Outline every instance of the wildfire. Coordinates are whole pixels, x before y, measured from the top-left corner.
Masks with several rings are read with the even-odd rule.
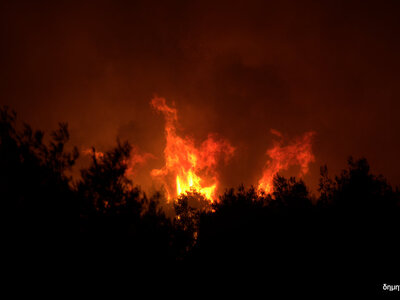
[[[169,200],[175,197],[188,192],[197,192],[201,194],[211,202],[215,200],[218,183],[216,168],[218,162],[223,156],[226,162],[234,154],[234,149],[228,141],[219,138],[214,134],[209,134],[206,140],[198,148],[190,137],[182,137],[177,134],[176,130],[177,120],[177,110],[166,105],[165,98],[154,98],[151,102],[152,107],[163,113],[165,120],[165,128],[166,146],[164,150],[165,164],[164,168],[152,170],[151,175],[162,180],[166,188],[167,196]]]
[[[227,163],[236,150],[228,141],[219,137],[215,134],[209,134],[201,144],[195,144],[194,140],[188,136],[181,137],[177,132],[178,118],[176,108],[168,106],[165,99],[157,97],[151,100],[151,104],[154,109],[162,113],[165,119],[165,132],[166,144],[164,150],[165,165],[161,168],[151,170],[150,176],[159,180],[164,185],[168,200],[174,199],[178,196],[190,192],[197,192],[213,203],[217,197],[218,177],[217,169],[221,160]],[[300,166],[300,171],[298,175],[300,178],[309,172],[309,164],[316,160],[312,152],[312,139],[315,134],[312,130],[286,143],[285,136],[274,128],[269,131],[276,137],[271,148],[266,151],[269,159],[263,169],[263,173],[257,187],[259,193],[273,193],[273,178],[278,172],[287,170],[292,166]],[[140,152],[138,147],[134,146],[128,161],[123,161],[128,165],[124,174],[131,177],[135,176],[135,168],[146,163],[149,159],[156,158],[153,154]],[[103,160],[107,154],[93,149],[82,150],[84,154],[93,156],[98,160]]]
[[[300,171],[299,178],[307,173],[308,173],[310,163],[315,161],[315,158],[312,152],[312,138],[316,132],[307,132],[302,136],[295,139],[285,146],[283,146],[283,135],[278,131],[271,129],[271,133],[280,138],[276,141],[275,139],[273,147],[266,152],[270,159],[264,168],[262,177],[258,183],[258,190],[267,193],[272,192],[274,175],[283,170],[287,170],[290,166],[299,165],[300,167]]]

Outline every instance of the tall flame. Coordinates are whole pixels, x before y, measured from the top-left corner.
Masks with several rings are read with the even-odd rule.
[[[307,132],[302,136],[295,139],[285,146],[283,144],[283,136],[278,130],[271,129],[271,133],[280,138],[279,140],[275,140],[273,147],[265,152],[270,158],[264,168],[262,177],[258,183],[258,190],[267,193],[273,192],[273,179],[274,175],[283,170],[287,170],[290,166],[299,165],[300,169],[299,178],[309,172],[309,164],[315,161],[315,158],[312,152],[312,139],[316,132]]]
[[[167,194],[169,200],[175,197],[188,192],[194,191],[199,193],[212,202],[216,197],[216,191],[218,184],[216,169],[217,164],[220,158],[224,157],[226,162],[233,155],[234,149],[228,141],[219,138],[214,134],[209,134],[206,140],[197,149],[193,140],[189,137],[182,137],[178,135],[176,131],[177,117],[177,109],[167,106],[165,98],[157,98],[152,99],[151,104],[155,109],[163,113],[165,120],[165,129],[166,145],[164,150],[165,166],[160,169],[154,169],[151,173],[152,176],[161,179],[165,186]]]

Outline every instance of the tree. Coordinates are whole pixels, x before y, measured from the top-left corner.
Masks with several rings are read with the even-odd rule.
[[[22,130],[17,130],[16,113],[5,107],[0,109],[0,192],[3,205],[8,208],[8,217],[10,217],[11,230],[17,230],[21,233],[26,232],[39,231],[37,225],[44,225],[39,232],[45,232],[54,227],[49,219],[53,222],[60,220],[60,215],[73,206],[73,192],[70,185],[71,178],[65,173],[71,169],[79,155],[77,148],[73,148],[71,152],[66,151],[66,145],[69,139],[68,127],[66,123],[59,123],[59,129],[51,133],[49,143],[44,144],[44,133],[40,131],[35,131],[25,123]]]
[[[336,207],[339,209],[348,211],[361,210],[373,212],[377,210],[385,210],[396,209],[399,204],[399,197],[393,189],[382,175],[377,176],[370,173],[370,166],[365,158],[355,160],[349,156],[347,169],[342,170],[339,176],[335,176],[334,180],[330,179],[328,175],[327,166],[321,167],[321,177],[319,190],[321,194],[320,201]]]

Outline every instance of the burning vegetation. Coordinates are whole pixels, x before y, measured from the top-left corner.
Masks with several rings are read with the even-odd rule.
[[[9,224],[17,239],[22,240],[29,236],[36,237],[38,233],[56,229],[61,215],[73,205],[79,202],[80,222],[80,242],[79,255],[86,264],[91,263],[94,270],[115,264],[137,268],[138,262],[153,263],[168,262],[188,265],[190,270],[197,270],[204,266],[212,266],[213,270],[222,263],[229,265],[241,263],[257,266],[265,262],[273,281],[276,274],[295,266],[297,270],[308,269],[318,276],[312,280],[321,280],[332,270],[343,271],[344,267],[353,266],[355,271],[364,270],[366,258],[372,265],[382,268],[380,273],[360,272],[366,279],[382,280],[380,274],[395,274],[399,271],[390,264],[380,265],[383,257],[396,258],[399,250],[396,240],[400,211],[400,191],[388,184],[384,177],[372,174],[366,159],[349,159],[347,168],[333,178],[328,175],[327,167],[322,167],[318,198],[313,197],[303,181],[293,178],[287,179],[275,173],[295,165],[300,166],[300,175],[307,173],[309,164],[314,158],[311,152],[312,132],[285,143],[282,134],[274,133],[279,139],[267,153],[269,158],[259,187],[226,190],[216,202],[215,187],[218,183],[216,160],[229,161],[235,149],[225,140],[210,135],[197,149],[193,140],[176,133],[177,111],[166,105],[165,100],[158,98],[152,101],[154,107],[165,115],[166,123],[165,166],[152,172],[155,178],[163,180],[173,201],[161,206],[164,200],[162,193],[155,193],[149,197],[130,181],[130,166],[136,166],[151,157],[140,153],[127,143],[119,143],[113,150],[102,153],[92,150],[86,151],[92,158],[90,165],[81,170],[81,177],[76,183],[67,174],[78,158],[77,148],[68,153],[66,145],[70,137],[66,124],[60,124],[60,129],[53,132],[47,144],[43,140],[43,132],[32,130],[28,125],[21,131],[15,128],[15,115],[6,110],[0,110],[0,192],[11,220]],[[174,214],[167,216],[166,207],[172,207]],[[15,250],[25,251],[26,245]],[[260,189],[266,190],[270,193],[260,193]],[[370,245],[380,245],[377,250]]]
[[[258,183],[258,190],[261,192],[269,193],[273,192],[273,179],[276,174],[287,169],[292,166],[300,166],[300,171],[298,175],[300,178],[309,172],[309,164],[315,161],[315,158],[312,152],[312,138],[315,134],[315,132],[307,132],[302,136],[291,141],[286,145],[284,145],[284,139],[281,133],[272,129],[271,132],[280,139],[274,141],[274,146],[265,153],[270,157],[264,168],[262,177]]]
[[[188,193],[197,193],[212,203],[218,199],[217,190],[219,183],[218,167],[222,161],[226,165],[235,154],[235,147],[227,140],[211,132],[204,141],[198,144],[192,137],[179,135],[177,131],[178,121],[178,112],[176,108],[169,106],[164,98],[156,97],[151,100],[151,107],[162,114],[165,120],[165,131],[164,166],[160,168],[151,170],[151,178],[163,184],[167,199],[170,201]],[[315,133],[311,131],[292,140],[286,141],[283,134],[271,128],[271,133],[277,137],[272,147],[266,151],[268,159],[263,169],[263,174],[257,185],[257,192],[268,194],[273,192],[273,179],[279,172],[288,170],[292,166],[300,167],[298,178],[308,173],[310,163],[314,162],[315,158],[312,152],[312,139]],[[142,166],[150,159],[156,158],[153,154],[140,152],[138,147],[133,147],[127,165],[126,175],[133,176],[135,168]],[[89,154],[97,159],[104,159],[104,154],[94,149],[84,149],[83,154]]]
[[[188,137],[182,137],[177,134],[176,125],[178,121],[177,110],[168,106],[164,98],[154,98],[151,102],[152,106],[158,111],[163,113],[165,120],[165,131],[166,145],[164,150],[165,166],[160,169],[156,169],[152,170],[151,175],[155,178],[161,180],[165,185],[168,201],[180,195],[189,192],[198,192],[207,199],[212,202],[217,198],[216,191],[218,183],[217,162],[223,159],[226,163],[233,156],[235,149],[227,140],[219,138],[216,134],[209,134],[207,139],[201,143],[200,147],[196,147],[192,138]]]
[[[176,108],[169,106],[164,98],[154,97],[150,103],[153,109],[162,114],[165,120],[165,131],[164,166],[151,170],[150,174],[153,179],[163,185],[168,201],[177,200],[179,196],[191,193],[199,194],[211,203],[218,200],[217,190],[219,185],[219,176],[218,167],[220,163],[227,164],[235,154],[235,147],[227,140],[214,133],[209,133],[206,139],[199,144],[189,135],[181,135],[177,133],[178,121],[178,112]],[[263,170],[262,176],[256,185],[258,194],[269,194],[273,192],[273,179],[280,172],[285,171],[294,166],[300,169],[298,176],[300,178],[309,172],[309,164],[316,160],[312,152],[312,139],[315,134],[313,131],[307,132],[303,135],[288,141],[281,132],[271,128],[270,132],[276,137],[271,148],[266,151],[268,158]],[[130,156],[125,162],[127,166],[125,174],[133,179],[136,169],[144,165],[151,159],[157,158],[152,153],[142,153],[139,148],[136,146],[131,148]],[[83,149],[83,154],[92,156],[93,159],[99,160],[104,159],[104,153],[93,149]]]

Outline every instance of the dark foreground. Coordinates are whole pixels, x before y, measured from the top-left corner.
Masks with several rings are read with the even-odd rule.
[[[71,178],[66,175],[78,157],[78,150],[65,151],[69,136],[66,124],[61,124],[48,143],[43,143],[43,133],[26,126],[21,130],[16,130],[15,115],[2,108],[0,122],[0,187],[3,204],[3,218],[6,222],[6,236],[13,242],[5,243],[9,257],[23,274],[24,267],[51,258],[54,269],[60,268],[63,262],[73,261],[76,266],[74,278],[78,277],[81,285],[87,286],[94,282],[101,286],[105,282],[135,282],[130,277],[140,277],[148,283],[154,282],[175,283],[175,292],[179,295],[183,286],[203,294],[211,286],[234,294],[236,290],[266,293],[318,293],[322,296],[336,294],[400,295],[395,291],[383,291],[383,284],[399,285],[399,236],[400,192],[389,185],[383,177],[371,174],[366,159],[349,160],[347,169],[333,178],[328,176],[326,167],[321,168],[319,197],[311,196],[303,181],[275,176],[273,194],[260,195],[253,189],[241,188],[228,190],[212,205],[196,192],[181,195],[174,204],[167,204],[161,194],[146,196],[125,177],[126,161],[130,152],[130,144],[120,144],[101,159],[93,155],[91,166],[81,171],[82,177],[79,182],[72,184]],[[73,227],[67,215],[78,205],[79,209],[79,239],[75,247],[56,248],[56,241]]]

